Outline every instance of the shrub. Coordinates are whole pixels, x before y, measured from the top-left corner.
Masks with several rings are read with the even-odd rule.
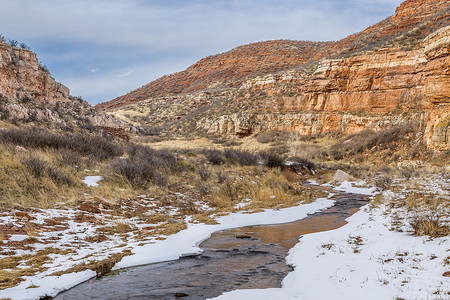
[[[225,173],[222,171],[217,171],[216,174],[218,182],[218,183],[222,183],[226,181],[227,180],[227,176],[226,173]]]
[[[46,149],[68,149],[79,154],[94,157],[100,159],[105,159],[115,157],[121,155],[123,152],[123,148],[119,145],[102,137],[93,135],[55,134],[43,129],[32,127],[25,128],[4,130],[0,132],[0,141],[26,147]]]
[[[141,161],[137,163],[129,159],[115,159],[110,165],[113,171],[121,175],[126,178],[133,187],[142,188],[146,188],[150,182],[154,179],[155,175],[155,167],[147,163]]]
[[[75,184],[71,176],[67,174],[63,171],[56,167],[52,166],[48,168],[47,167],[47,171],[48,175],[53,182],[58,185],[63,185],[74,186]]]
[[[241,165],[255,165],[258,163],[259,157],[255,154],[251,152],[243,150],[231,149],[225,149],[224,152],[224,156],[228,159],[237,163]]]
[[[226,159],[222,151],[215,149],[203,149],[199,151],[199,152],[205,156],[211,164],[217,165],[224,164],[226,161]]]
[[[57,185],[63,185],[74,186],[75,184],[71,176],[66,174],[59,168],[51,165],[40,158],[35,156],[30,155],[26,158],[22,159],[22,163],[28,168],[35,177],[39,178],[47,176]]]
[[[314,163],[306,159],[299,157],[291,157],[293,158],[289,158],[288,161],[291,162],[290,167],[293,171],[298,173],[299,172],[303,170],[306,170],[312,172],[316,169],[314,168],[316,168]]]
[[[47,167],[47,163],[40,158],[35,156],[31,156],[25,157],[27,158],[22,159],[22,163],[28,168],[35,177],[41,177],[45,175]]]
[[[259,153],[259,154],[263,161],[263,164],[270,168],[283,168],[284,166],[284,160],[280,155],[273,151],[263,151]]]
[[[404,124],[387,128],[377,132],[368,129],[352,135],[350,135],[339,141],[330,147],[330,154],[336,161],[350,155],[354,155],[373,148],[376,147],[380,150],[386,149],[392,145],[401,141],[407,141],[412,139],[408,134],[417,130],[417,127],[413,124]]]
[[[70,166],[79,169],[81,166],[83,162],[82,157],[77,153],[68,149],[62,149],[58,151],[60,164],[64,166]]]
[[[8,41],[8,44],[13,47],[17,47],[19,43],[17,40],[14,40],[12,39]]]
[[[171,171],[176,171],[179,167],[176,156],[169,150],[167,149],[156,150],[152,148],[145,146],[132,144],[127,147],[127,152],[132,160],[145,162],[152,165],[157,168],[170,170]]]
[[[289,134],[286,132],[280,132],[273,131],[269,132],[261,132],[256,135],[256,140],[260,143],[270,143],[274,142],[287,141],[289,137]]]
[[[23,42],[19,44],[19,47],[23,49],[30,50],[30,47],[24,43]]]
[[[198,167],[198,172],[200,177],[202,181],[207,181],[210,177],[211,173],[209,169],[205,167],[201,166]]]

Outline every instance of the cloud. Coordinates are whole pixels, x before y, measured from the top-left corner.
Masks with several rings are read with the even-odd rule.
[[[144,78],[151,78],[182,69],[206,56],[229,50],[242,44],[272,39],[317,40],[337,40],[375,23],[393,13],[400,0],[221,0],[212,1],[202,0],[126,0],[77,0],[42,0],[38,1],[24,0],[0,0],[0,29],[6,36],[29,44],[43,62],[49,67],[56,79],[76,85],[70,87],[93,104],[99,99],[106,100],[110,96],[112,90],[118,91],[116,79],[122,80],[119,85],[127,91],[137,88],[141,82],[133,81],[139,79],[138,74],[145,74]],[[91,86],[98,79],[98,87],[95,92]],[[86,70],[90,70],[89,75],[86,79]],[[139,66],[146,66],[146,72]],[[83,81],[86,86],[82,91]],[[112,86],[106,85],[109,80]]]
[[[129,70],[124,73],[118,74],[117,77],[127,77],[134,73],[134,70]]]

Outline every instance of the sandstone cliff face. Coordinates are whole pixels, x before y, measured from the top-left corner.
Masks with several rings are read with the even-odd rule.
[[[304,135],[337,131],[348,133],[354,133],[366,128],[379,129],[386,126],[414,121],[426,128],[426,142],[434,148],[444,149],[450,146],[448,122],[450,111],[450,25],[434,33],[425,39],[420,49],[409,51],[396,51],[392,49],[384,49],[374,52],[348,58],[322,60],[312,76],[296,72],[265,76],[250,80],[242,85],[235,100],[237,104],[249,103],[263,113],[239,114],[221,117],[215,120],[205,118],[197,124],[210,132],[225,134],[247,135],[263,130],[283,130],[296,131]]]
[[[449,22],[448,8],[448,0],[408,0],[397,8],[396,14],[362,31],[335,42],[275,41],[267,41],[238,47],[227,52],[202,59],[184,71],[160,78],[127,94],[96,106],[100,110],[109,110],[141,101],[151,98],[157,98],[171,95],[191,93],[207,89],[214,90],[225,87],[237,87],[249,78],[288,70],[295,67],[310,70],[314,63],[326,57],[346,57],[374,49],[398,47],[404,49],[411,49],[424,38],[440,27]]]
[[[428,145],[435,149],[450,149],[449,132],[449,44],[450,5],[448,0],[407,0],[398,7],[394,15],[364,30],[332,43],[298,43],[291,41],[273,41],[239,47],[228,52],[204,59],[182,72],[159,79],[128,94],[97,106],[98,109],[110,109],[125,114],[138,110],[143,112],[141,119],[154,120],[151,126],[168,124],[180,132],[190,132],[191,128],[184,125],[194,120],[198,128],[214,133],[244,136],[261,131],[279,130],[296,131],[304,135],[338,131],[345,133],[354,133],[367,128],[378,129],[398,124],[414,123],[418,124]],[[182,98],[193,99],[195,92],[204,90],[211,92],[210,99],[198,107],[186,106],[188,102]],[[218,101],[213,98],[222,91],[227,91]],[[168,99],[166,94],[172,94],[169,103],[160,99]],[[120,109],[126,103],[139,102]],[[141,110],[140,105],[148,108]],[[174,113],[165,113],[169,109]],[[307,52],[298,54],[299,50]],[[177,122],[182,125],[173,126]]]
[[[130,127],[128,124],[104,113],[98,112],[85,101],[80,98],[72,97],[68,88],[55,80],[47,69],[40,64],[35,53],[29,50],[8,45],[5,41],[0,41],[0,119],[23,123],[36,123],[47,127],[73,131],[76,127],[84,129],[93,130],[97,127],[106,128],[114,133],[116,128],[125,129]],[[120,136],[124,136],[123,131]]]
[[[43,101],[55,102],[69,98],[69,89],[60,83],[55,81],[48,70],[41,66],[37,58],[36,54],[31,51],[17,47],[11,47],[4,42],[0,42],[0,93],[8,98],[16,100],[28,97]]]

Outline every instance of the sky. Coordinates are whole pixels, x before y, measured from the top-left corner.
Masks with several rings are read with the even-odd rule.
[[[224,52],[241,45],[260,41],[280,39],[321,41],[338,40],[374,24],[391,15],[403,0],[209,0],[38,0],[0,0],[0,32],[8,39],[13,39],[26,44],[37,54],[40,62],[48,68],[55,79],[69,87],[73,96],[81,96],[92,105],[113,99],[167,74],[181,71],[204,57]]]

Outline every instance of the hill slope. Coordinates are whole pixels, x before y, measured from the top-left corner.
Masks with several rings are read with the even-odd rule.
[[[182,72],[161,78],[128,94],[97,106],[124,120],[152,128],[157,126],[159,131],[180,135],[187,135],[203,129],[209,133],[245,136],[262,131],[276,130],[295,131],[305,135],[329,132],[355,133],[366,128],[379,129],[399,123],[415,122],[419,125],[429,146],[439,149],[447,149],[450,143],[449,116],[449,45],[450,5],[445,0],[408,0],[401,4],[394,15],[360,32],[333,43],[313,43],[285,41],[265,42],[239,47],[226,53],[204,59]],[[255,63],[255,59],[260,56],[262,64]],[[294,54],[303,49],[309,45],[302,54]],[[285,50],[288,44],[291,50]]]
[[[327,56],[337,57],[350,55],[375,48],[390,47],[394,44],[405,48],[414,46],[418,40],[422,39],[444,24],[448,22],[448,14],[443,11],[448,7],[447,1],[439,0],[425,1],[421,0],[407,0],[396,9],[396,14],[365,30],[347,37],[337,42],[313,42],[280,40],[263,42],[241,46],[224,53],[208,57],[201,60],[185,70],[171,75],[164,76],[131,92],[107,102],[98,104],[96,108],[100,110],[106,110],[141,101],[150,98],[193,92],[210,88],[238,86],[246,79],[258,76],[275,73],[279,71],[286,70],[319,60]],[[417,28],[413,33],[409,32],[412,28]]]

